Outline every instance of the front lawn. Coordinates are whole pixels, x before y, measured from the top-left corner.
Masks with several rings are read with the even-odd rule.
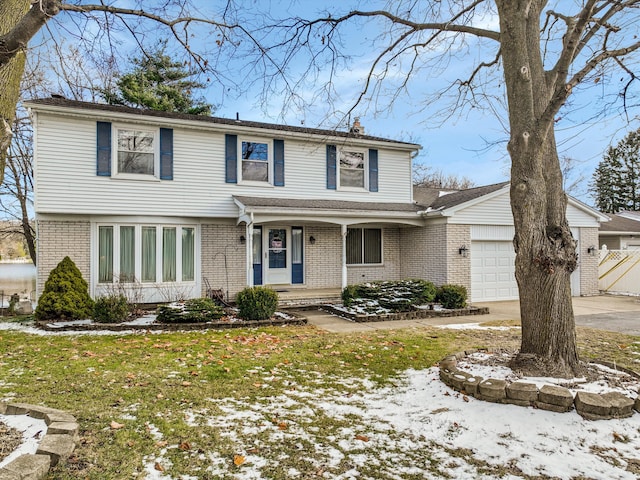
[[[373,441],[380,432],[347,409],[340,416],[331,411],[332,399],[346,399],[380,387],[396,388],[399,377],[409,370],[424,370],[448,354],[467,348],[516,348],[519,341],[519,330],[445,330],[430,328],[418,330],[376,331],[366,334],[328,334],[311,327],[275,327],[226,331],[116,335],[35,335],[10,330],[0,331],[0,400],[33,403],[66,410],[76,416],[81,425],[81,440],[69,463],[53,468],[49,479],[103,479],[332,478],[353,478],[349,472],[357,469],[361,478],[424,478],[425,471],[439,475],[448,460],[439,459],[427,449],[411,450],[411,438],[401,438],[391,431],[392,445]],[[638,368],[639,338],[600,332],[595,340],[586,329],[588,341],[580,333],[584,356],[615,346],[617,364]],[[365,454],[378,460],[378,465],[360,465],[356,458]],[[406,473],[396,477],[391,474],[395,464]],[[493,466],[481,465],[475,472],[486,470],[496,474]],[[411,474],[413,465],[420,468]]]

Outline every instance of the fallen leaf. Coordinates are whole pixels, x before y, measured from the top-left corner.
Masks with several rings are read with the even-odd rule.
[[[183,441],[185,442],[180,443],[179,448],[180,450],[187,451],[191,449],[191,446],[189,442],[187,441]]]
[[[123,428],[126,425],[117,422],[115,421],[111,421],[110,426],[110,428],[114,430]]]
[[[162,448],[168,445],[168,442],[163,440],[161,441],[157,441],[155,445],[160,448]]]
[[[364,435],[359,435],[361,434],[355,436],[356,439],[364,442],[368,442],[370,438]]]
[[[160,463],[156,462],[154,466],[155,470],[162,472],[166,471],[165,470],[165,469]]]
[[[288,428],[286,423],[285,422],[282,422],[278,423],[278,428],[281,430],[286,430]]]
[[[469,398],[465,395],[464,394],[463,399],[465,402],[469,402]]]
[[[182,384],[182,386],[187,387],[191,385],[191,382],[187,381],[183,381]]]
[[[246,460],[244,456],[236,454],[235,456],[234,454],[234,460],[233,460],[235,465],[238,466],[239,466],[246,462],[244,461]]]

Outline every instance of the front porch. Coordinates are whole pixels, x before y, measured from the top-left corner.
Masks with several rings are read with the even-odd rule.
[[[282,287],[278,286],[273,288],[278,293],[279,299],[279,305],[284,308],[302,308],[315,306],[332,303],[341,303],[341,289],[337,288],[326,288],[308,289],[296,288],[295,286],[289,287]]]

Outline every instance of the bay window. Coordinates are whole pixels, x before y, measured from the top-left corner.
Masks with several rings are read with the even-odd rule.
[[[98,270],[97,275],[98,283],[153,283],[194,282],[196,277],[195,273],[196,249],[196,226],[160,225],[115,225],[99,225],[97,231]]]

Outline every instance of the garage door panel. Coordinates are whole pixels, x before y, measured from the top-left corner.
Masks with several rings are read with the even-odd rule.
[[[471,300],[475,302],[482,301],[509,300],[518,298],[518,290],[514,272],[515,253],[511,241],[476,241],[471,244],[471,281],[472,285],[471,294]]]

